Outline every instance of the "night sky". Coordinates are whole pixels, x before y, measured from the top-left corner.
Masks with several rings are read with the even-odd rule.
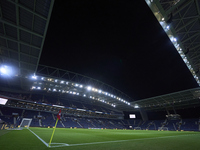
[[[192,75],[184,63],[176,50],[159,24],[151,11],[145,2],[140,0],[124,1],[110,0],[97,0],[93,1],[89,0],[56,0],[54,6],[40,61],[40,64],[46,65],[68,70],[88,76],[108,84],[120,90],[136,100],[160,95],[197,87],[198,86]]]

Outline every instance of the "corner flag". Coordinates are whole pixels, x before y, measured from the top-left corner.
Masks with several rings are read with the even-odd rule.
[[[60,108],[58,115],[57,113],[57,118],[53,132],[49,143],[49,147],[50,147],[52,139],[53,139],[53,137],[57,124],[58,120],[60,120],[61,114],[61,110]]]
[[[61,109],[60,109],[58,114],[57,115],[57,119],[60,120],[61,114]]]

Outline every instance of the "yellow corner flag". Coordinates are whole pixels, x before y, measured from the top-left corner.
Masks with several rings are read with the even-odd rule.
[[[57,116],[57,118],[54,129],[53,130],[53,134],[52,132],[51,138],[49,143],[49,147],[50,147],[52,139],[53,139],[54,134],[57,124],[58,120],[60,120],[61,114],[61,108]]]

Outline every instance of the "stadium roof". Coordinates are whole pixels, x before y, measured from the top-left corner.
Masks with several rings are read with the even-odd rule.
[[[195,89],[191,89],[182,91],[169,94],[158,96],[141,100],[136,102],[132,102],[131,104],[133,105],[137,105],[141,108],[143,108],[146,110],[162,110],[166,108],[171,109],[169,108],[174,109],[172,108],[178,109],[190,107],[200,106],[200,88],[193,88]]]
[[[22,75],[33,74],[37,69],[45,38],[50,18],[54,2],[54,0],[15,0],[17,1],[9,0],[1,0],[0,3],[0,58],[0,63],[7,64],[13,67],[18,71],[17,75]]]
[[[151,9],[157,19],[158,20],[170,39],[179,53],[185,63],[199,85],[200,85],[200,71],[199,73],[200,67],[200,21],[199,23],[200,15],[200,1],[198,0],[146,0],[146,1],[148,5]]]

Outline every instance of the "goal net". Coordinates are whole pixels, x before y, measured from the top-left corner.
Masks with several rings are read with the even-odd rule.
[[[141,130],[141,127],[134,127],[134,130]]]
[[[166,127],[158,127],[158,131],[168,131],[168,128]]]
[[[30,125],[32,120],[31,118],[23,118],[19,127],[19,128],[26,127],[24,128],[29,128]]]

